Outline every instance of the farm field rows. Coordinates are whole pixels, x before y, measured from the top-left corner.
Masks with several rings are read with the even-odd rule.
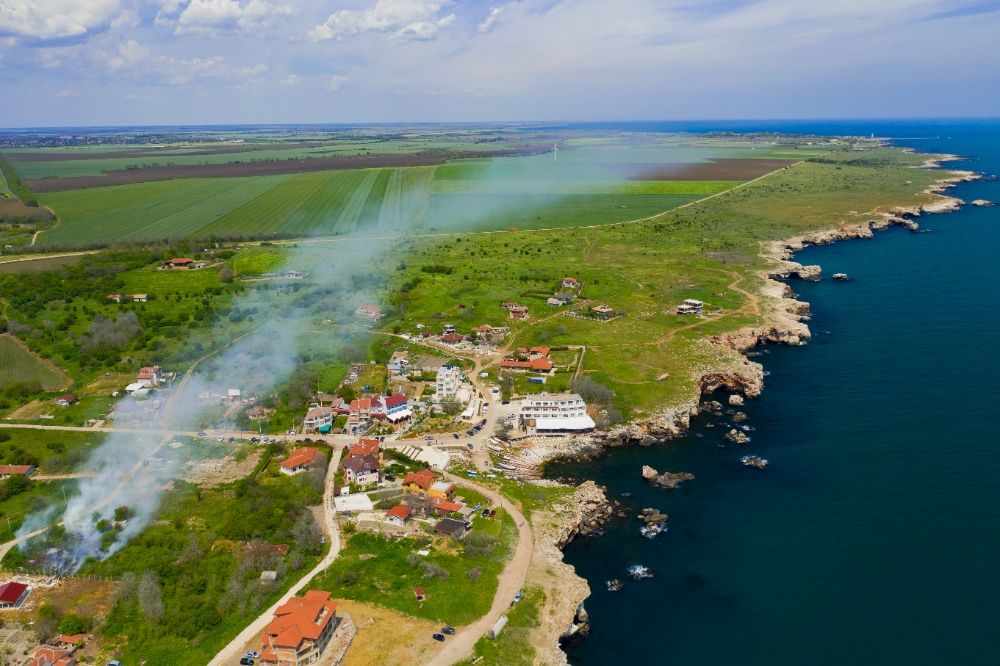
[[[31,352],[17,339],[9,335],[0,335],[0,385],[25,384],[38,383],[44,390],[54,390],[67,385],[70,381],[60,370],[38,358]]]

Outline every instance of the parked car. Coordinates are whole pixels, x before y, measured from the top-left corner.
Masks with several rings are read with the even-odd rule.
[[[255,663],[253,659],[249,657],[245,657],[241,659],[240,658],[239,664],[242,666],[251,666]]]
[[[207,432],[201,431],[197,433],[198,438],[199,437],[205,437],[207,436]]]
[[[490,510],[488,509],[483,509],[481,515],[485,518],[489,517],[490,513]]]
[[[441,634],[454,635],[455,633],[455,629],[450,626],[446,626],[441,629]]]
[[[444,642],[445,640],[445,636],[439,633],[434,633],[432,636],[433,639],[440,642]]]
[[[394,476],[387,473],[384,477],[385,480],[390,482],[394,482],[396,480]]]
[[[520,591],[514,596],[512,605],[517,603],[521,600],[522,596],[522,591]]]
[[[431,441],[434,439],[432,435],[425,435],[424,439],[427,441]]]
[[[470,441],[470,443],[467,443],[467,447],[469,450],[473,450],[473,445]]]
[[[454,439],[460,439],[460,437],[459,433],[454,433],[453,435]]]

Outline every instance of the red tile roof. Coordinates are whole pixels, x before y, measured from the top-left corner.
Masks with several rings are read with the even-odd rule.
[[[484,324],[474,329],[476,333],[487,333],[493,330],[492,326]]]
[[[77,662],[72,656],[72,650],[53,647],[45,645],[39,645],[35,650],[27,666],[44,666],[48,665],[57,666],[71,666]]]
[[[0,466],[0,475],[22,475],[27,476],[34,470],[34,466],[28,465],[22,465],[4,464]]]
[[[307,465],[312,464],[320,458],[321,454],[319,450],[311,447],[302,447],[293,451],[281,464],[282,468],[294,470]]]
[[[403,393],[396,393],[385,398],[384,397],[383,403],[387,409],[399,406],[407,403],[407,396]]]
[[[194,260],[190,258],[183,257],[174,258],[170,259],[165,262],[173,265],[185,265],[193,262]]]
[[[362,438],[350,448],[349,455],[352,456],[362,456],[378,454],[380,450],[380,442],[376,439]]]
[[[404,504],[399,504],[389,509],[386,513],[386,517],[395,517],[405,521],[409,518],[411,511],[410,507]]]
[[[429,469],[425,469],[417,472],[411,472],[406,475],[403,480],[403,485],[415,484],[422,489],[425,490],[430,487],[434,480],[434,473]]]
[[[461,342],[465,339],[462,335],[455,333],[449,333],[441,336],[441,341],[449,344],[453,344]]]
[[[16,604],[17,602],[28,588],[25,584],[13,581],[8,582],[0,585],[0,603],[12,604]]]
[[[61,634],[56,639],[56,644],[61,644],[76,645],[84,642],[86,638],[86,633],[79,633],[77,634]]]
[[[434,503],[434,508],[439,511],[450,513],[459,511],[465,506],[462,504],[445,500],[440,500]]]
[[[553,362],[547,358],[537,358],[530,361],[529,364],[530,369],[538,371],[550,371],[553,367]]]
[[[276,609],[274,618],[265,630],[264,645],[265,649],[271,645],[287,648],[298,648],[304,640],[317,640],[325,628],[335,616],[336,602],[331,600],[329,591],[310,590],[302,597],[294,597]]]

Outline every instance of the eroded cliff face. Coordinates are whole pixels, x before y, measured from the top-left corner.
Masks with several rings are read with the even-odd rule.
[[[549,666],[566,665],[566,657],[559,644],[561,638],[588,630],[583,602],[591,594],[587,581],[577,575],[574,568],[563,561],[561,549],[579,535],[591,533],[607,521],[613,514],[614,510],[603,489],[592,481],[586,481],[578,487],[571,497],[545,511],[536,511],[531,518],[535,539],[535,548],[527,579],[528,586],[540,586],[545,594],[545,604],[540,610],[540,625],[532,633],[532,643],[536,649],[535,664]]]

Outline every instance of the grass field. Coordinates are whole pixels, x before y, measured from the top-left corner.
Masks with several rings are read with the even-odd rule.
[[[9,335],[0,335],[0,386],[16,384],[37,384],[46,390],[55,390],[66,386],[69,382],[69,378],[54,365],[38,357],[30,351],[17,339]]]

